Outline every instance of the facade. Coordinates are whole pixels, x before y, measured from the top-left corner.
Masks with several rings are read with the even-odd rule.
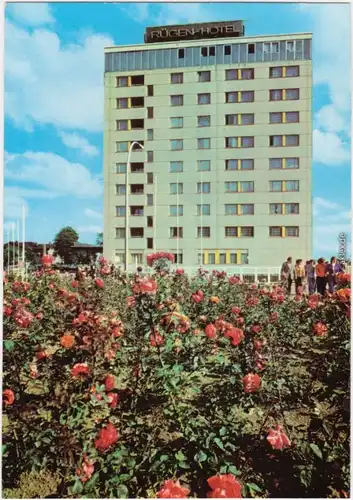
[[[312,140],[312,86],[311,33],[285,35],[218,38],[152,43],[105,49],[105,115],[104,148],[105,203],[104,210],[104,256],[124,267],[126,251],[126,206],[128,206],[128,265],[145,263],[145,256],[153,251],[168,251],[175,254],[177,263],[196,269],[201,263],[218,267],[235,266],[278,266],[289,256],[306,259],[312,256],[312,197],[311,190]],[[135,140],[145,148],[132,147],[130,168],[126,177],[129,148]],[[128,185],[128,198],[126,198],[126,180]]]

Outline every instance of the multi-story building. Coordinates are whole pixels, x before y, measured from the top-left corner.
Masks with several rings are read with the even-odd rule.
[[[277,266],[289,256],[306,259],[312,256],[312,199],[311,190],[312,136],[312,62],[311,51],[312,35],[308,33],[245,37],[241,22],[222,23],[241,26],[237,35],[219,38],[215,34],[220,23],[211,23],[195,30],[193,25],[154,30],[156,36],[164,35],[175,41],[151,41],[151,28],[145,44],[105,48],[105,91],[104,172],[105,178],[104,255],[124,266],[127,242],[129,265],[145,263],[145,256],[153,251],[167,251],[175,253],[177,263],[196,268],[200,263],[217,266]],[[131,151],[128,173],[127,166],[130,147]],[[184,35],[184,41],[175,39]]]

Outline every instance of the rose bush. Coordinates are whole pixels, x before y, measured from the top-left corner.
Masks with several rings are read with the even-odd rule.
[[[43,269],[25,283],[10,275],[4,280],[3,471],[4,497],[18,496],[35,489],[23,483],[34,474],[46,474],[51,496],[100,498],[155,497],[165,498],[208,497],[226,498],[255,497],[341,497],[349,495],[349,386],[350,344],[350,291],[347,279],[335,295],[286,298],[282,288],[244,284],[236,277],[227,278],[225,273],[201,273],[192,279],[182,272],[158,272],[150,278],[114,278],[105,270],[98,279],[84,278],[74,282],[59,275],[44,263]],[[107,262],[101,262],[102,269],[110,271]]]

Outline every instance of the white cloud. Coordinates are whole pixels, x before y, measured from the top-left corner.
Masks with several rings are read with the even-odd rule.
[[[102,227],[98,225],[89,225],[87,226],[83,226],[78,228],[78,231],[81,235],[81,233],[88,234],[95,234],[103,231]]]
[[[38,186],[45,192],[51,193],[57,196],[65,196],[70,195],[78,197],[99,197],[102,193],[102,188],[101,184],[89,171],[84,165],[77,163],[71,163],[61,156],[52,153],[40,152],[31,152],[29,151],[22,154],[13,154],[11,160],[7,160],[5,164],[5,178],[19,183],[23,182],[26,183],[26,188],[32,188],[33,185]]]
[[[324,106],[316,113],[314,118],[317,126],[320,127],[329,132],[338,133],[342,132],[349,133],[349,128],[348,130],[349,125],[348,121],[345,121],[343,117],[337,110],[334,105],[331,104]]]
[[[114,45],[113,40],[108,36],[97,34],[87,36],[73,44],[64,45],[56,33],[46,29],[37,29],[31,32],[6,20],[5,28],[5,114],[19,127],[31,130],[35,123],[50,124],[58,128],[73,130],[101,131],[103,120],[103,104],[104,47]]]
[[[103,214],[91,209],[88,208],[84,210],[84,214],[88,217],[95,219],[101,219],[103,218]]]
[[[27,216],[29,212],[28,204],[24,198],[21,194],[15,192],[7,189],[5,189],[4,196],[4,219],[8,220],[9,218],[14,220],[22,218],[22,214],[23,206],[25,207],[25,215]]]
[[[44,25],[56,22],[51,13],[51,10],[48,4],[44,3],[40,3],[34,2],[32,3],[26,2],[24,3],[13,3],[7,5],[6,14],[8,14],[14,19],[18,22],[27,26],[31,26],[31,27]]]
[[[347,143],[346,143],[336,134],[316,129],[313,132],[313,158],[315,162],[330,166],[338,166],[350,161],[350,154]]]
[[[146,24],[147,21],[149,25],[172,25],[182,23],[193,23],[220,19],[222,18],[222,10],[217,10],[209,5],[200,3],[167,3],[155,5],[144,3],[131,3],[127,8],[119,5],[119,9],[123,11],[138,23]],[[158,11],[155,10],[157,6]]]
[[[314,207],[316,208],[320,207],[328,209],[333,209],[333,210],[341,208],[339,207],[341,206],[337,203],[320,197],[315,197],[313,201]]]
[[[87,139],[75,133],[70,133],[61,132],[59,135],[64,145],[68,147],[68,148],[77,149],[83,154],[90,156],[98,156],[99,152],[98,148],[90,144]]]

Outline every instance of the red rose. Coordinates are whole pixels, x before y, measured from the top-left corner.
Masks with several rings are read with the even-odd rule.
[[[150,339],[150,343],[153,347],[160,346],[164,344],[164,339],[162,335],[160,333],[156,332],[155,333],[151,333],[149,339]]]
[[[190,492],[191,491],[186,488],[181,486],[180,481],[166,480],[163,485],[159,492],[155,495],[159,498],[171,498],[175,499],[182,498],[186,498],[187,496]]]
[[[77,476],[79,476],[82,483],[84,483],[88,481],[91,477],[94,471],[94,462],[87,459],[89,458],[84,454],[83,456],[82,469],[77,467],[76,472]]]
[[[12,311],[11,307],[8,306],[4,308],[4,315],[8,317],[11,316],[12,312]]]
[[[15,396],[14,392],[10,389],[5,389],[3,392],[3,401],[5,405],[11,405],[13,404],[15,400]]]
[[[256,334],[260,333],[262,329],[262,326],[257,324],[255,326],[254,324],[251,328],[251,331]]]
[[[236,307],[232,307],[232,313],[237,314],[237,315],[241,313],[241,308],[239,307],[234,306]]]
[[[104,282],[101,278],[97,278],[95,281],[97,287],[102,289],[103,287],[104,289]]]
[[[239,325],[243,325],[244,323],[244,319],[243,317],[240,317],[236,318],[236,323]]]
[[[22,328],[28,328],[32,322],[34,318],[34,315],[25,309],[24,308],[20,308],[15,312],[14,317],[15,321],[18,326]]]
[[[321,322],[318,322],[313,325],[313,330],[316,336],[323,336],[327,333],[328,329],[328,328],[325,324]]]
[[[179,268],[177,269],[176,269],[175,273],[178,275],[183,275],[185,273],[184,269]]]
[[[231,328],[226,330],[224,336],[232,339],[232,345],[235,346],[239,345],[242,340],[244,339],[244,335],[243,330],[233,327]]]
[[[214,324],[210,323],[205,328],[205,333],[207,337],[212,339],[217,337],[217,332],[216,328]]]
[[[291,443],[288,437],[283,430],[282,426],[278,425],[277,425],[275,429],[270,429],[267,438],[267,440],[274,450],[275,449],[280,450],[291,446]]]
[[[85,363],[78,363],[74,365],[70,372],[72,377],[76,378],[83,377],[87,375],[89,375],[89,368],[87,364]]]
[[[231,276],[229,279],[229,283],[232,284],[239,284],[241,280],[240,279],[239,277],[235,276]]]
[[[116,393],[109,393],[108,392],[107,397],[110,403],[109,406],[114,409],[117,405],[120,399],[118,394]]]
[[[192,297],[194,301],[194,302],[199,303],[201,302],[202,298],[197,294],[193,294]]]
[[[43,319],[43,313],[41,312],[39,312],[36,314],[36,318],[39,320]]]
[[[78,281],[74,280],[73,280],[71,284],[73,288],[77,288],[79,285]]]
[[[52,264],[54,260],[54,257],[50,255],[43,255],[41,259],[41,260],[43,267],[51,267]]]
[[[248,393],[253,392],[255,392],[260,388],[261,384],[261,379],[259,375],[254,373],[250,373],[243,377],[243,383],[244,391]]]
[[[108,374],[105,379],[104,383],[105,385],[105,389],[106,391],[110,391],[114,389],[115,387],[115,378],[113,375],[109,374]]]
[[[118,433],[112,423],[108,423],[106,426],[99,431],[98,437],[95,441],[95,446],[100,452],[104,452],[114,444],[115,444],[118,439]]]
[[[278,313],[276,312],[272,312],[269,318],[269,321],[272,323],[277,322],[278,318]]]
[[[147,277],[143,279],[140,279],[134,286],[132,291],[136,294],[142,293],[140,294],[152,294],[156,293],[157,289],[157,283],[152,279]]]
[[[240,484],[236,479],[233,474],[228,474],[224,475],[217,475],[213,476],[207,480],[209,485],[212,490],[208,495],[209,498],[242,498],[241,488],[242,489],[241,482]]]

